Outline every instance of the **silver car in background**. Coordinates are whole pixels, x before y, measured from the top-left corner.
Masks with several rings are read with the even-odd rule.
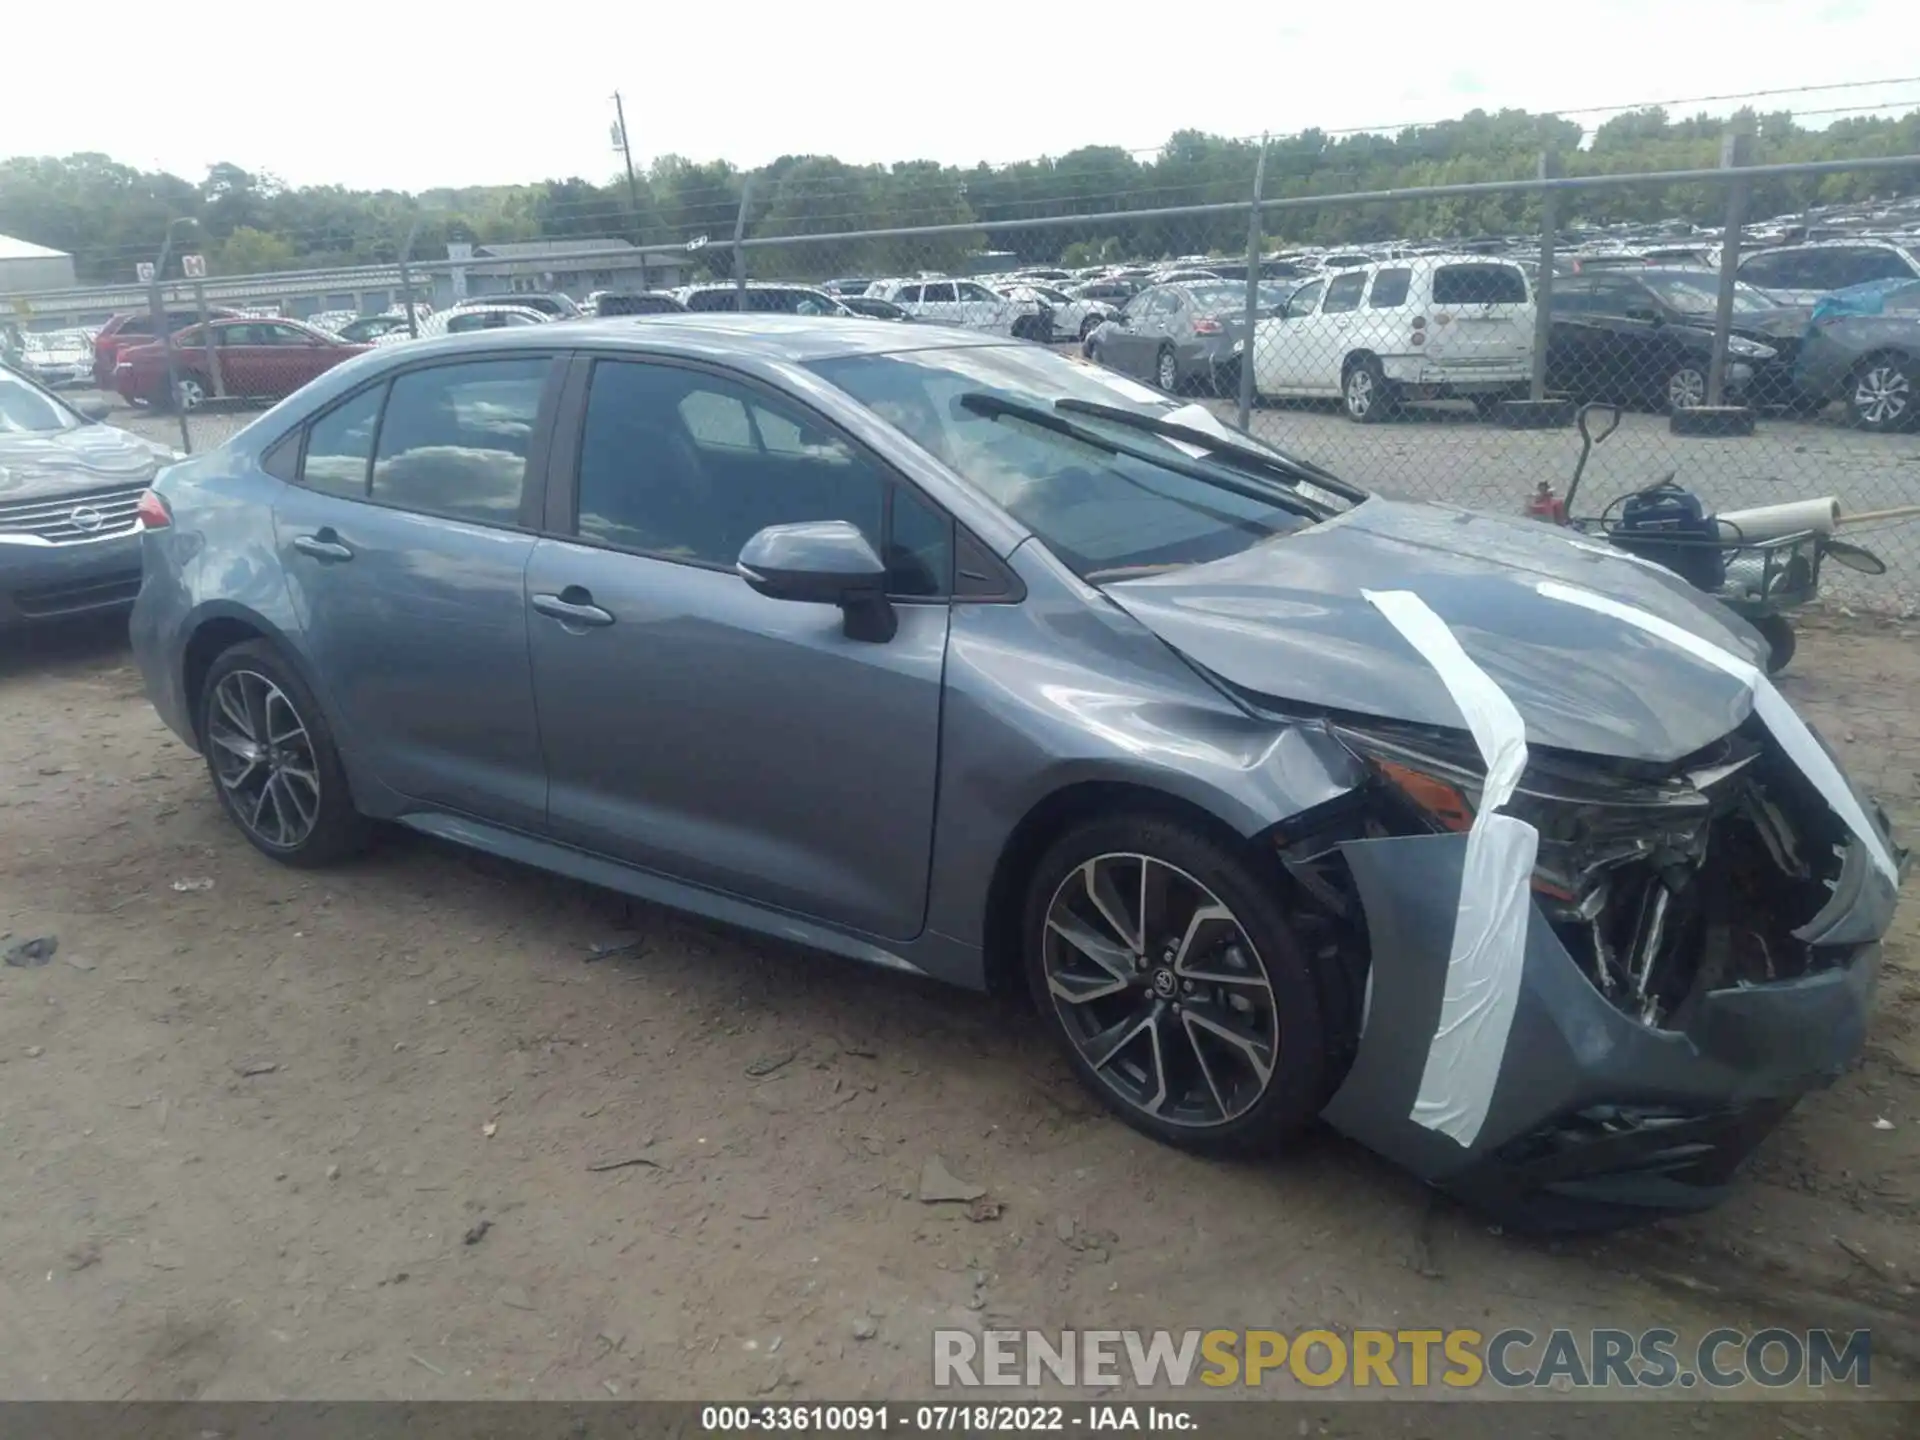
[[[1276,1151],[1316,1117],[1516,1225],[1610,1225],[1707,1205],[1791,1104],[1857,1055],[1903,859],[1882,818],[1759,673],[1760,637],[1678,578],[1545,526],[1378,498],[1081,359],[946,326],[724,313],[546,325],[447,338],[358,356],[154,484],[133,642],[150,697],[168,726],[203,755],[219,802],[252,846],[290,865],[343,857],[381,820],[807,946],[964,986],[1026,988],[1084,1084],[1143,1133],[1209,1153]]]
[[[97,412],[81,410],[24,377],[0,367],[0,631],[32,623],[127,609],[135,597],[141,578],[140,504],[160,467],[177,456],[172,450],[98,421]]]

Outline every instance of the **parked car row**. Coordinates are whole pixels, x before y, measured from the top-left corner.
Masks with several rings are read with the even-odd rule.
[[[1086,356],[1171,392],[1192,388],[1232,394],[1250,347],[1255,393],[1270,398],[1339,398],[1350,418],[1364,424],[1388,418],[1410,401],[1469,398],[1484,412],[1528,393],[1533,370],[1535,303],[1532,283],[1518,262],[1462,253],[1374,263],[1293,285],[1261,282],[1263,303],[1248,346],[1244,284],[1184,281],[1150,287],[1084,337]],[[1782,304],[1767,291],[1736,281],[1722,390],[1728,402],[1810,415],[1839,400],[1855,425],[1873,432],[1913,425],[1920,396],[1920,281],[1876,281],[1825,297],[1818,306]],[[1709,396],[1719,278],[1708,270],[1634,265],[1557,277],[1551,295],[1545,384],[1553,394],[1676,410],[1704,406]]]

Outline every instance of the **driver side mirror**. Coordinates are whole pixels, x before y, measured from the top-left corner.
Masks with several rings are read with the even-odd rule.
[[[891,640],[897,630],[897,616],[886,594],[886,568],[858,527],[846,521],[828,520],[769,526],[755,533],[742,548],[735,569],[753,590],[772,599],[838,606],[844,614],[844,632],[849,639],[879,643]]]
[[[1631,320],[1659,327],[1663,322],[1663,317],[1660,311],[1653,307],[1641,305],[1628,305],[1625,311],[1626,317]]]

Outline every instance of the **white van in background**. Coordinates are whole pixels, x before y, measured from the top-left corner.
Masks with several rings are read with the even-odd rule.
[[[1255,388],[1262,397],[1341,397],[1350,419],[1366,424],[1390,417],[1404,400],[1468,397],[1484,408],[1523,392],[1531,377],[1534,303],[1525,273],[1511,261],[1473,255],[1436,255],[1373,263],[1313,280],[1293,291],[1277,317],[1257,322],[1253,350]]]

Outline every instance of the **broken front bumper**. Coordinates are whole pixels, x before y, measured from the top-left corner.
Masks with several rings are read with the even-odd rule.
[[[1435,834],[1348,842],[1343,847],[1366,917],[1372,959],[1361,1037],[1352,1067],[1324,1113],[1337,1129],[1517,1229],[1556,1230],[1607,1228],[1711,1206],[1722,1198],[1740,1163],[1804,1092],[1832,1082],[1862,1047],[1895,888],[1872,865],[1858,840],[1847,846],[1832,901],[1807,931],[1830,964],[1794,978],[1707,991],[1677,1014],[1671,1030],[1638,1023],[1605,999],[1573,959],[1536,903],[1530,904],[1521,988],[1486,1121],[1468,1147],[1410,1118],[1441,1012],[1467,836]]]

